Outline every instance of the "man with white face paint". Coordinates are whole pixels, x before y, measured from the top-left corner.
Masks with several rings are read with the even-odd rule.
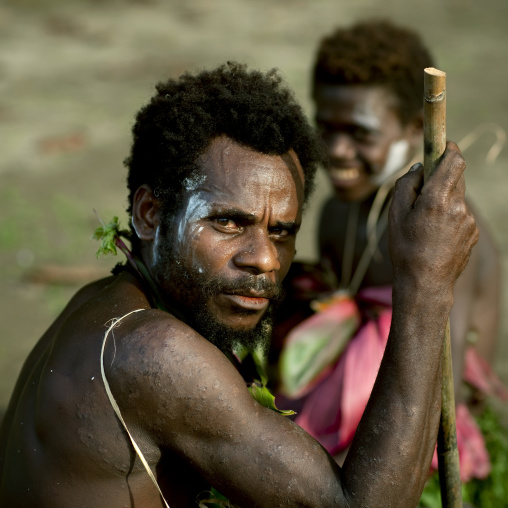
[[[424,187],[421,167],[401,179],[394,194],[390,221],[395,233],[391,251],[395,268],[393,324],[386,364],[380,369],[376,393],[345,465],[341,469],[315,439],[278,412],[265,385],[263,354],[270,331],[270,308],[281,298],[281,285],[294,257],[296,236],[321,153],[315,134],[299,106],[274,70],[265,74],[233,63],[160,83],[152,100],[137,113],[128,165],[129,211],[132,218],[132,252],[126,252],[130,261],[115,268],[113,276],[93,283],[79,291],[32,351],[23,368],[0,430],[0,506],[12,508],[124,508],[219,506],[266,507],[292,506],[350,508],[381,505],[404,508],[416,505],[430,464],[439,420],[441,339],[451,305],[454,282],[466,265],[479,233],[465,202],[464,162],[457,147],[451,142],[432,179]],[[426,224],[432,232],[412,240],[412,232]],[[410,367],[420,362],[416,374]]]
[[[310,343],[327,335],[329,323],[324,313],[321,321],[314,312],[323,298],[327,304],[342,302],[342,306],[355,305],[359,316],[356,329],[350,329],[348,346],[319,365],[310,356],[306,370],[314,374],[305,377],[307,384],[295,384],[289,360],[282,364],[281,390],[288,400],[280,399],[282,407],[297,407],[301,410],[295,420],[315,437],[342,463],[370,394],[388,337],[391,312],[391,298],[394,269],[390,259],[387,226],[388,209],[395,182],[414,163],[423,158],[423,68],[434,66],[432,58],[416,33],[384,21],[373,21],[339,29],[321,40],[314,64],[312,90],[316,123],[327,148],[326,170],[334,192],[322,209],[319,227],[320,267],[295,263],[286,281],[288,294],[295,296],[280,311],[280,321],[275,330],[275,352],[290,330],[300,345],[306,333]],[[455,385],[458,396],[462,385],[462,375],[466,356],[475,366],[478,352],[491,361],[498,327],[500,278],[497,252],[485,227],[481,227],[481,237],[468,268],[455,287],[455,302],[451,315]],[[475,454],[464,457],[463,471],[470,471],[463,479],[484,478],[488,470],[488,459],[484,446]],[[474,333],[477,339],[476,349],[464,350]],[[311,317],[312,321],[293,329],[298,320]],[[283,358],[290,358],[292,345],[284,346]],[[344,318],[337,313],[338,324]],[[321,348],[330,347],[325,340]],[[342,329],[351,326],[346,321]]]

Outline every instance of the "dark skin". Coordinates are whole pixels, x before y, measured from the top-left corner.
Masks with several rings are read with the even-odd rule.
[[[327,258],[340,278],[348,216],[354,203],[359,209],[353,267],[357,266],[367,243],[367,218],[372,205],[375,193],[380,186],[381,176],[408,166],[410,161],[423,146],[423,114],[420,110],[406,123],[401,122],[399,114],[399,103],[394,93],[383,85],[322,85],[315,88],[316,123],[321,131],[328,149],[330,164],[327,170],[336,195],[324,205],[319,228],[319,248],[321,256]],[[499,320],[500,284],[501,279],[499,257],[493,241],[486,227],[475,213],[481,233],[479,242],[473,253],[467,268],[455,285],[454,305],[450,315],[455,389],[459,398],[464,360],[464,353],[470,330],[476,333],[478,351],[489,361],[493,360]],[[359,288],[392,285],[393,271],[389,255],[388,233],[384,232],[378,244],[379,253],[372,259]]]
[[[152,309],[139,282],[128,273],[96,282],[80,291],[37,345],[24,366],[1,430],[1,470],[0,505],[12,507],[155,507],[164,505],[136,456],[106,396],[99,369],[99,355],[107,321],[137,309],[145,309],[124,319],[106,345],[106,374],[125,421],[152,468],[171,507],[192,506],[196,495],[212,485],[238,505],[252,507],[299,506],[337,507],[417,505],[435,444],[440,410],[440,362],[442,334],[453,299],[453,284],[465,266],[479,232],[464,200],[463,159],[454,145],[449,145],[445,157],[430,182],[422,188],[422,170],[408,174],[397,184],[390,216],[392,231],[390,246],[394,267],[394,307],[392,331],[373,395],[342,470],[314,439],[286,418],[256,403],[249,393],[241,376],[222,352],[184,322],[167,313]],[[180,215],[185,218],[180,238],[174,234],[174,252],[183,265],[211,276],[281,281],[293,259],[295,236],[301,220],[303,173],[294,151],[281,156],[262,155],[223,137],[212,142],[200,162],[204,178],[196,188],[188,189]],[[159,246],[161,241],[161,205],[149,187],[141,186],[135,197],[132,220],[143,245],[141,256],[158,281],[164,275],[166,256]],[[266,310],[263,294],[251,292],[241,295],[224,294],[199,302],[217,312],[217,320],[239,330],[254,326]],[[168,278],[161,285],[170,304],[178,303],[171,295],[181,293]],[[191,313],[184,303],[178,309]]]

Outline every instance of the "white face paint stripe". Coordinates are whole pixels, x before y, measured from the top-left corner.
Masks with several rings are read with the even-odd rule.
[[[388,178],[400,170],[408,161],[409,144],[407,140],[403,139],[394,142],[390,145],[386,162],[380,173],[372,176],[372,180],[376,185],[380,185]]]
[[[204,228],[201,224],[198,228],[197,223],[200,219],[209,215],[210,205],[206,200],[201,197],[199,193],[195,193],[190,196],[177,227],[175,243],[176,242],[175,250],[183,256],[184,248],[194,257],[192,250],[193,242],[189,241],[191,237],[202,232]],[[158,227],[155,236],[153,254],[155,264],[160,264],[164,255],[161,246],[164,242],[161,238],[160,227]],[[185,234],[189,232],[190,236]],[[179,263],[178,259],[176,262]]]
[[[209,203],[205,200],[198,193],[190,196],[188,200],[186,209],[178,225],[177,238],[179,243],[182,244],[183,242],[186,227],[190,226],[198,220],[208,215],[209,211]],[[202,231],[202,225],[201,227],[198,232]]]

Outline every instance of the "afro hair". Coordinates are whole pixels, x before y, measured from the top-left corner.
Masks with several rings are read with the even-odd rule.
[[[313,189],[315,171],[322,159],[322,148],[302,109],[275,69],[265,73],[247,69],[245,65],[231,62],[212,70],[203,70],[195,74],[186,73],[177,79],[171,79],[156,86],[157,93],[138,113],[132,130],[133,138],[130,156],[124,161],[128,169],[129,213],[131,213],[134,193],[143,184],[151,185],[162,202],[165,216],[171,216],[180,208],[182,190],[185,180],[199,172],[198,160],[214,138],[225,135],[238,143],[265,154],[281,155],[293,149],[296,153],[303,168],[305,179],[305,202]]]
[[[434,65],[432,57],[417,33],[411,30],[397,26],[387,20],[372,20],[359,23],[348,28],[339,28],[330,35],[322,39],[316,55],[313,73],[313,91],[321,84],[353,85],[360,84],[385,86],[393,92],[398,100],[398,112],[401,121],[405,124],[422,108],[423,86],[423,69]]]

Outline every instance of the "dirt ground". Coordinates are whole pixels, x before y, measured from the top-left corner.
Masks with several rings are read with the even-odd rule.
[[[282,0],[169,0],[105,1],[95,0],[0,0],[0,409],[6,406],[16,377],[29,350],[80,284],[107,273],[116,260],[95,260],[96,245],[90,237],[97,224],[94,209],[106,220],[116,213],[125,222],[126,194],[122,161],[127,154],[133,114],[151,96],[156,82],[184,71],[236,59],[263,70],[278,66],[308,112],[312,113],[308,92],[308,74],[317,40],[335,26],[367,17],[386,17],[419,30],[448,75],[448,136],[457,142],[476,128],[487,129],[467,151],[469,196],[489,224],[503,257],[505,288],[508,281],[508,242],[506,196],[508,181],[508,147],[490,166],[484,159],[495,138],[493,129],[508,129],[508,2],[504,0],[428,0],[424,2],[401,0]],[[327,190],[322,176],[298,243],[299,258],[314,258],[313,244],[316,213]],[[505,299],[496,369],[508,383],[508,298]]]

